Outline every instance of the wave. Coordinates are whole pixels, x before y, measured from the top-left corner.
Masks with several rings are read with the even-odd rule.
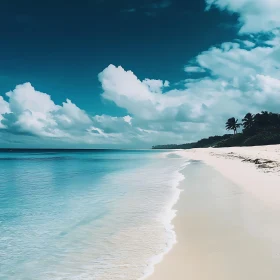
[[[181,171],[183,171],[187,165],[191,164],[187,160],[176,172],[176,176],[172,183],[172,188],[174,192],[168,204],[167,204],[165,216],[163,217],[164,221],[165,228],[168,240],[167,241],[165,250],[161,253],[152,257],[149,261],[149,264],[143,276],[138,279],[143,280],[148,278],[153,274],[155,270],[155,266],[161,262],[166,254],[168,254],[173,247],[177,242],[177,238],[173,223],[172,222],[176,216],[177,211],[174,207],[177,203],[179,201],[180,195],[183,190],[179,188],[180,184],[186,178]],[[166,153],[161,156],[169,158],[181,158],[180,154],[175,153],[171,152],[170,153]]]

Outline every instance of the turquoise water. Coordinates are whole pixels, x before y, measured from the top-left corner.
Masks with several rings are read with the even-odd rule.
[[[82,152],[57,151],[0,152],[0,280],[63,279],[139,279],[152,272],[152,264],[175,242],[175,236],[170,222],[175,213],[171,209],[178,196],[177,186],[182,177],[179,171],[185,163],[184,159],[170,156],[166,157],[166,152],[158,151],[86,151]]]

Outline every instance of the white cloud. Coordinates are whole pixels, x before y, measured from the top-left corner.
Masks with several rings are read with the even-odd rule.
[[[21,85],[16,86],[14,90],[5,94],[9,97],[9,105],[12,112],[20,113],[27,110],[34,112],[39,112],[44,113],[54,111],[56,111],[58,108],[51,99],[49,95],[35,90],[30,83],[26,83]]]
[[[273,99],[271,100],[275,105],[275,103],[279,105],[280,105],[280,99],[279,101],[280,93],[280,80],[272,77],[258,74],[255,78],[256,86],[256,87],[260,93],[268,99]]]
[[[240,33],[248,33],[265,32],[270,31],[276,28],[280,27],[280,16],[279,18],[280,10],[280,0],[205,0],[208,6],[208,9],[214,6],[222,10],[227,10],[230,12],[238,13],[240,17],[240,22],[241,26]]]
[[[279,74],[280,64],[279,48],[276,43],[279,39],[279,33],[275,31],[269,46],[266,41],[260,42],[262,46],[254,45],[240,39],[238,44],[229,42],[211,48],[207,51],[201,53],[195,59],[198,66],[206,69],[211,73],[210,77],[198,80],[188,80],[186,85],[192,93],[196,92],[200,96],[205,95],[205,103],[212,117],[219,118],[215,110],[226,113],[228,111],[227,115],[240,116],[246,111],[269,110],[279,111],[280,99],[279,100],[280,92],[280,72]]]
[[[19,85],[13,90],[7,93],[8,101],[4,101],[2,97],[0,98],[1,128],[11,134],[32,135],[43,138],[59,139],[62,141],[77,143],[87,143],[91,144],[98,143],[116,143],[118,137],[113,133],[107,133],[103,131],[102,127],[95,127],[98,116],[91,117],[84,111],[78,107],[68,99],[60,105],[56,105],[52,100],[50,95],[41,92],[34,89],[30,83]],[[114,123],[115,129],[122,123],[129,125],[124,119],[119,118],[121,121]],[[121,141],[119,136],[119,142]]]
[[[255,47],[257,45],[255,43],[248,40],[244,40],[243,43],[246,47],[251,48]]]
[[[131,116],[127,115],[128,116],[123,117],[124,121],[130,124],[131,125],[133,124],[131,122],[133,118]]]
[[[155,141],[161,139],[159,135],[167,135],[179,138],[171,132],[165,132],[162,128],[161,132],[154,131],[147,122],[136,117],[136,124],[134,127],[134,116],[127,115],[123,117],[115,117],[104,115],[100,115],[90,116],[71,101],[68,99],[60,105],[54,103],[50,95],[41,92],[34,89],[30,83],[19,85],[13,90],[6,94],[8,100],[6,102],[1,96],[0,101],[0,116],[1,126],[0,134],[9,133],[9,137],[2,137],[1,142],[6,141],[10,143],[27,140],[29,143],[36,143],[36,145],[42,145],[31,137],[37,137],[43,141],[42,143],[51,143],[51,145],[62,143],[74,144],[78,145],[85,144],[91,145],[95,144],[102,145],[115,145],[128,147],[130,145],[139,145],[140,148],[145,143],[150,146]],[[145,80],[149,84],[140,83],[141,89],[147,93],[146,100],[150,98],[156,98],[152,95],[158,95],[159,93],[149,91],[150,86],[155,91],[159,90],[155,86],[165,87],[169,86],[167,82],[160,82],[153,80]],[[140,100],[144,100],[141,96]]]
[[[277,74],[277,68],[280,66],[279,61],[275,60],[272,56],[276,49],[271,47],[257,47],[249,50],[243,48],[238,44],[234,44],[234,48],[228,43],[222,45],[219,47],[213,47],[197,56],[196,60],[199,65],[211,71],[212,74],[220,77],[231,78],[235,77],[242,78],[242,77],[246,78],[252,75],[256,75],[258,73]]]
[[[202,68],[197,66],[187,66],[184,68],[185,72],[192,73],[202,73],[206,72],[205,69]]]
[[[99,74],[99,79],[102,85],[104,91],[102,95],[105,99],[112,101],[119,107],[124,108],[135,117],[146,120],[163,120],[174,119],[187,103],[188,96],[184,92],[178,91],[169,91],[162,94],[162,87],[169,85],[169,83],[158,80],[145,79],[144,81],[140,81],[132,71],[126,71],[121,67],[116,67],[111,65]],[[187,110],[191,110],[190,108],[186,109]]]
[[[2,115],[10,112],[9,103],[4,100],[2,96],[0,96],[0,128],[4,128],[5,127],[2,123],[1,121],[3,120],[3,116]]]
[[[162,89],[165,87],[169,87],[170,84],[169,81],[165,81],[163,82],[162,80],[146,79],[142,82],[142,83],[146,85],[148,87],[149,91],[157,93],[162,93]]]
[[[64,101],[62,107],[59,107],[59,111],[58,109],[57,112],[56,117],[61,120],[59,121],[65,122],[65,125],[74,125],[72,124],[79,125],[83,125],[81,124],[87,125],[91,123],[91,119],[90,118],[86,113],[86,112],[82,110],[74,104],[73,104],[71,100],[67,99],[65,103]]]
[[[120,67],[116,67],[111,65],[102,72],[99,76],[101,82],[104,90],[103,97],[114,102],[120,107],[125,108],[134,118],[134,124],[140,124],[142,131],[165,131],[169,123],[173,124],[168,129],[174,132],[171,128],[179,124],[182,129],[184,123],[190,124],[194,123],[198,126],[203,123],[208,122],[212,128],[217,127],[217,118],[224,119],[230,112],[235,113],[244,113],[248,108],[243,105],[238,103],[238,95],[236,96],[237,90],[233,88],[228,88],[228,83],[222,80],[214,80],[207,78],[191,82],[186,84],[186,88],[182,90],[171,90],[164,93],[157,91],[151,90],[145,86],[145,82],[141,82],[131,71],[126,71]],[[191,130],[180,130],[181,135],[191,133]],[[127,86],[122,90],[123,84]]]
[[[170,87],[170,82],[166,80],[163,85],[165,87]]]

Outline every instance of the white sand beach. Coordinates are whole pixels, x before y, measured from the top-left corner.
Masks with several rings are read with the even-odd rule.
[[[186,179],[181,183],[182,193],[179,201],[175,207],[178,211],[174,223],[177,236],[177,243],[158,265],[156,265],[154,274],[147,279],[154,280],[208,280],[212,279],[219,280],[262,280],[266,279],[273,280],[279,279],[280,273],[280,145],[273,146],[208,149],[196,149],[178,152],[182,155],[194,160],[193,164],[187,166],[184,171]]]

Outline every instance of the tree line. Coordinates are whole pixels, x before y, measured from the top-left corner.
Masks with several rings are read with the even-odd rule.
[[[248,113],[245,115],[241,122],[234,117],[228,119],[225,126],[227,130],[232,130],[234,134],[226,134],[222,136],[211,136],[211,137],[202,139],[196,142],[179,145],[166,145],[154,146],[153,149],[188,149],[195,148],[218,147],[248,146],[280,144],[280,114],[266,111],[261,112],[256,114]]]
[[[245,115],[241,122],[233,117],[227,120],[226,125],[226,130],[232,130],[234,135],[228,139],[224,141],[217,143],[216,147],[246,146],[267,145],[276,144],[280,144],[280,114],[266,111],[261,112],[256,114],[248,113]],[[238,133],[238,129],[242,127],[243,128],[241,132]]]
[[[236,119],[233,117],[227,120],[226,125],[226,129],[229,130],[233,130],[234,134],[238,134],[237,133],[239,127],[243,126],[243,133],[250,135],[251,134],[252,135],[260,132],[265,130],[266,131],[272,131],[279,132],[280,130],[280,114],[266,111],[261,111],[263,112],[255,114],[247,113],[245,116],[242,120],[242,123],[239,123],[238,119]]]

